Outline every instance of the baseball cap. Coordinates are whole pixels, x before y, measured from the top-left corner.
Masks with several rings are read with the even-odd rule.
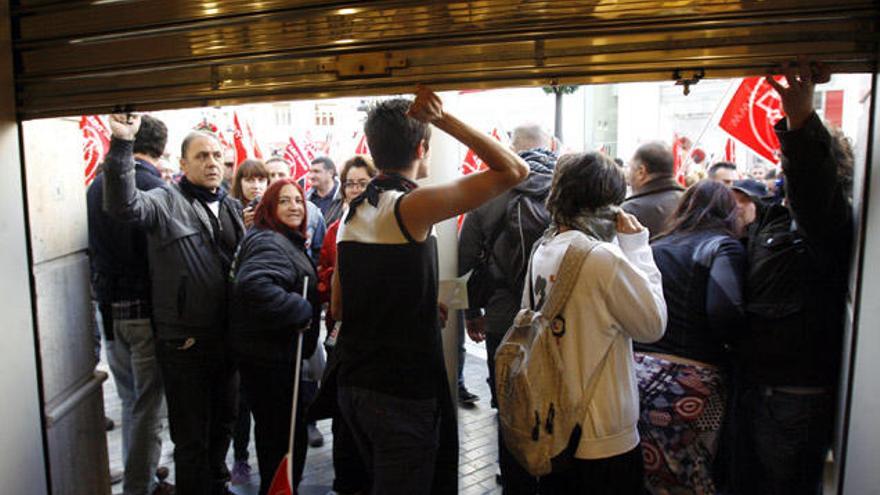
[[[753,200],[766,198],[769,193],[767,187],[763,182],[753,179],[744,179],[735,181],[730,189],[739,191],[747,195]]]

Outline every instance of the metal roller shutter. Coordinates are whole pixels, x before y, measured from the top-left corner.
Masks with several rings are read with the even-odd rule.
[[[21,0],[14,2],[13,19],[18,108],[21,118],[29,118],[109,111],[117,103],[148,109],[240,103],[247,101],[406,92],[418,81],[442,88],[487,88],[501,86],[612,82],[669,79],[677,68],[684,79],[704,70],[705,77],[723,77],[764,72],[776,62],[803,53],[834,62],[841,71],[873,71],[878,55],[880,7],[876,1],[818,0],[667,0],[558,0],[404,1],[322,2],[305,0],[223,1],[129,0]]]

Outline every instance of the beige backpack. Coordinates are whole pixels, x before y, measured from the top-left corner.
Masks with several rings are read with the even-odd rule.
[[[505,445],[522,467],[535,476],[541,476],[562,469],[575,450],[579,439],[579,423],[584,417],[586,405],[592,396],[596,380],[592,380],[583,396],[572,398],[564,384],[564,370],[558,340],[565,332],[564,323],[559,315],[571,294],[585,259],[599,243],[585,236],[577,236],[568,247],[561,262],[555,283],[541,308],[535,308],[534,294],[530,260],[527,285],[530,307],[521,309],[495,353],[496,385],[500,427]]]

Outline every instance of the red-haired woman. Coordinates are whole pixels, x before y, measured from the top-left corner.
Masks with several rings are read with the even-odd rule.
[[[259,494],[266,495],[275,470],[287,452],[293,391],[294,365],[298,332],[305,332],[302,357],[306,360],[314,351],[317,343],[320,309],[316,288],[317,280],[315,266],[306,251],[306,211],[303,191],[293,179],[282,179],[272,184],[265,193],[255,212],[254,224],[242,241],[233,267],[230,345],[238,363],[242,381],[255,421],[255,439],[261,482]],[[306,441],[299,441],[293,459],[295,483],[301,479],[306,453]],[[297,418],[296,437],[305,440],[306,432],[304,420]],[[302,297],[303,283],[306,276],[309,286],[307,299]]]

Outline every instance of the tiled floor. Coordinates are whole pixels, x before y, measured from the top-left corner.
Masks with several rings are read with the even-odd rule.
[[[497,463],[496,416],[494,410],[489,407],[489,390],[486,380],[485,346],[469,343],[465,346],[468,351],[465,368],[465,378],[467,387],[482,399],[471,409],[459,408],[459,439],[460,443],[459,492],[465,495],[488,494],[500,494],[501,490],[496,483]],[[330,490],[333,479],[332,452],[332,437],[329,420],[318,422],[318,427],[325,436],[325,443],[321,448],[309,448],[303,481],[299,493],[303,495],[324,495]],[[105,383],[104,394],[106,414],[117,422],[117,428],[107,434],[111,473],[122,469],[120,414],[120,404],[112,378]],[[249,459],[253,474],[251,484],[231,487],[232,491],[238,495],[256,495],[259,483],[254,445],[251,441]],[[162,433],[163,443],[160,464],[169,468],[171,472],[169,481],[173,483],[174,469],[172,456],[173,446],[170,440],[166,423]],[[121,494],[122,484],[113,485],[113,494]],[[232,467],[232,454],[231,449],[227,461]],[[106,370],[106,365],[103,361],[100,367]]]

